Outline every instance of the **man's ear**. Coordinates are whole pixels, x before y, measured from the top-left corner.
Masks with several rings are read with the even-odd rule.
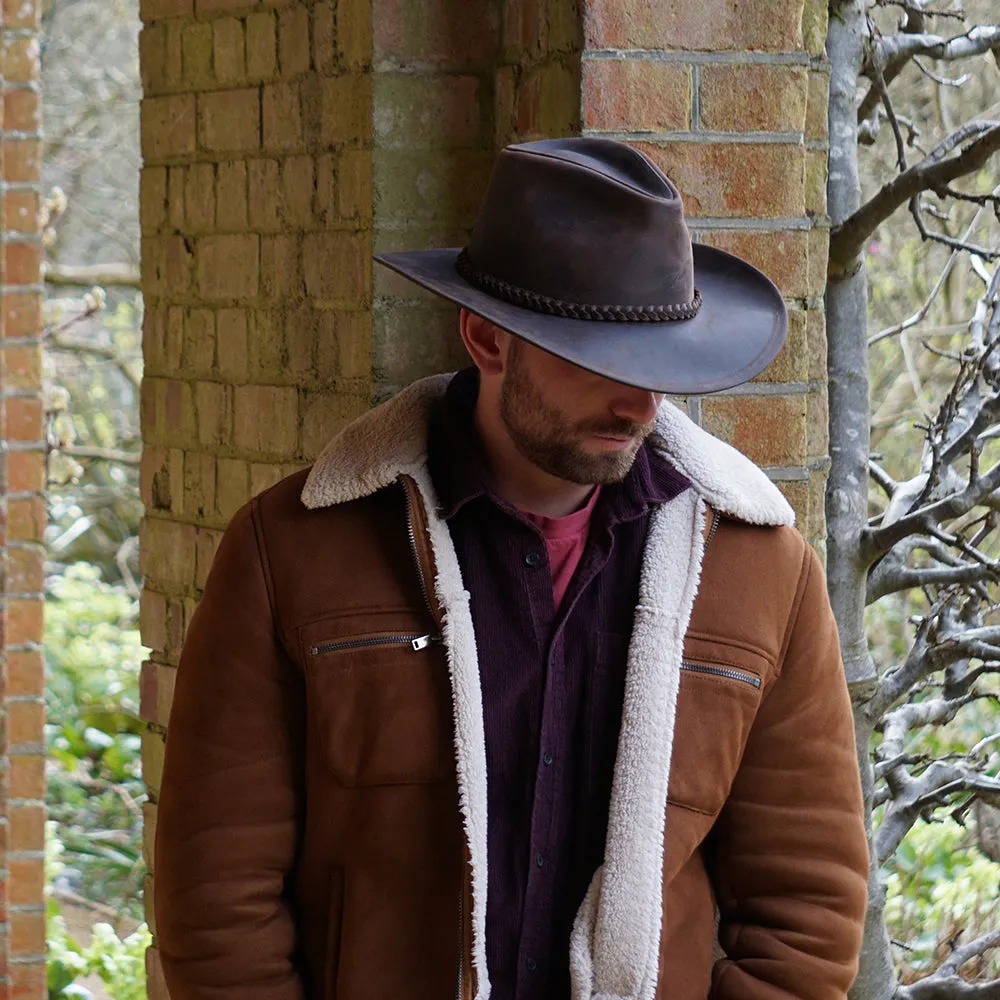
[[[463,308],[460,312],[460,330],[463,342],[470,356],[482,375],[488,376],[501,374],[504,367],[504,345],[505,331],[479,316]]]

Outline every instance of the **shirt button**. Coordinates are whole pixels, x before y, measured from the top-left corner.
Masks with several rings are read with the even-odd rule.
[[[544,865],[544,856],[540,853],[536,853],[535,860],[537,867],[542,868]]]
[[[549,752],[545,752],[543,755],[543,762],[547,767],[553,763],[553,755]]]
[[[535,972],[538,967],[537,961],[533,958],[529,957],[526,961],[526,967],[529,972]]]
[[[531,568],[536,568],[541,562],[541,555],[537,552],[530,552],[525,557],[525,564]]]

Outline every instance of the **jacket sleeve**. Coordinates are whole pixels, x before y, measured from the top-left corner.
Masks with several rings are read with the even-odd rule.
[[[167,734],[165,762],[158,808],[154,867],[156,940],[171,1000],[302,1000],[304,990],[292,959],[297,939],[285,886],[295,859],[300,810],[304,700],[302,678],[278,639],[251,504],[236,513],[222,539],[183,646]]]
[[[808,545],[779,676],[766,693],[753,726],[731,794],[715,827],[715,875],[720,916],[719,939],[727,957],[715,965],[711,1000],[843,1000],[856,973],[866,906],[868,855],[851,707],[840,657],[837,631],[827,596],[821,564]]]

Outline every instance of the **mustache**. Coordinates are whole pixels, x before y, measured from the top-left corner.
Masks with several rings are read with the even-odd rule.
[[[643,439],[653,430],[654,422],[643,424],[625,420],[611,421],[603,420],[580,425],[578,429],[581,433],[621,437],[638,438]]]

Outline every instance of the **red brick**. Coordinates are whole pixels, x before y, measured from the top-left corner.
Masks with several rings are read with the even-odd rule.
[[[4,243],[5,263],[5,281],[10,285],[16,285],[37,284],[41,279],[41,265],[44,258],[44,252],[41,243],[17,242]]]
[[[289,297],[297,298],[303,294],[303,283],[300,238],[296,235],[278,235],[261,238],[260,293],[264,299],[279,300]]]
[[[43,955],[46,949],[46,937],[45,916],[44,912],[32,912],[17,912],[10,915],[10,948],[12,956]],[[40,845],[34,849],[42,849]]]
[[[340,218],[370,222],[373,210],[373,177],[371,152],[364,150],[346,150],[338,157],[337,176],[337,201]]]
[[[498,7],[489,0],[380,0],[373,22],[374,36],[374,54],[377,59],[397,59],[404,62],[417,61],[456,65],[489,64],[497,53],[499,33]]]
[[[21,799],[44,800],[46,792],[45,767],[45,754],[17,754],[10,757],[10,773],[8,791],[10,798]]]
[[[174,230],[183,231],[187,228],[186,215],[186,187],[189,168],[181,166],[172,166],[167,169],[167,215],[169,228]]]
[[[313,223],[312,207],[314,188],[313,178],[314,158],[307,156],[285,158],[281,168],[282,198],[282,216],[285,227],[300,230],[311,228]]]
[[[40,48],[38,36],[23,38],[14,38],[7,41],[3,48],[2,69],[0,76],[6,83],[27,83],[37,80],[40,75]]]
[[[248,178],[249,190],[248,199],[249,223],[252,228],[262,233],[277,232],[281,227],[279,211],[280,207],[280,174],[278,161],[273,159],[254,159],[249,162]]]
[[[215,510],[216,475],[216,460],[214,455],[198,452],[187,452],[184,459],[183,472],[183,513],[186,517],[198,520],[202,520],[213,515]]]
[[[29,541],[41,541],[47,518],[45,502],[42,497],[25,497],[23,498],[8,498],[7,519],[8,538]]]
[[[223,309],[218,312],[216,327],[217,331],[218,372],[226,379],[241,380],[247,375],[248,348],[246,314],[243,309]]]
[[[703,426],[711,433],[729,442],[759,465],[766,466],[791,466],[803,464],[806,457],[806,418],[807,402],[805,396],[726,396],[707,398],[702,403]]]
[[[43,492],[46,488],[46,468],[45,455],[40,452],[8,452],[7,457],[7,487],[10,493],[29,492]]]
[[[38,346],[11,346],[4,347],[4,386],[10,391],[37,389],[40,383],[42,363],[42,348]]]
[[[194,261],[192,251],[192,242],[179,234],[168,238],[165,247],[166,291],[170,294],[184,294],[190,289]]]
[[[686,214],[690,216],[770,218],[803,216],[805,212],[805,152],[803,146],[790,144],[706,143],[683,142],[665,146],[641,142],[634,144],[653,159],[667,174],[682,193]]]
[[[36,292],[8,292],[3,295],[3,311],[2,332],[4,337],[13,338],[34,337],[40,334],[42,323],[42,296]]]
[[[10,992],[8,1000],[38,1000],[46,995],[46,968],[44,955],[33,963],[19,963],[10,967]],[[40,905],[44,900],[40,897],[31,901]]]
[[[7,593],[24,595],[41,593],[44,588],[44,550],[40,546],[23,543],[18,547],[9,547],[7,553],[7,578],[6,583]]]
[[[143,779],[150,793],[158,797],[162,778],[165,747],[164,738],[159,732],[147,730],[142,735],[141,754]]]
[[[215,354],[215,315],[213,310],[194,308],[188,312],[184,328],[182,364],[185,373],[189,376],[196,374],[201,375],[208,374],[213,369]]]
[[[780,352],[771,364],[752,381],[759,382],[801,382],[809,379],[809,359],[807,347],[807,315],[804,309],[793,308],[788,311],[788,334]]]
[[[44,411],[42,400],[37,397],[10,397],[3,400],[5,423],[5,434],[8,440],[22,442],[37,442],[44,436]]]
[[[140,131],[142,142],[142,153],[145,163],[194,153],[196,146],[196,107],[194,94],[180,94],[167,96],[144,98],[141,104],[141,118]]]
[[[217,382],[198,381],[195,385],[195,405],[197,416],[199,443],[204,446],[228,444],[232,439],[233,387]]]
[[[777,286],[785,297],[800,298],[809,296],[809,242],[807,232],[798,230],[769,232],[720,230],[701,233],[700,241],[727,251],[745,259],[765,273]]]
[[[20,29],[37,30],[40,26],[41,3],[36,0],[3,0],[2,7],[2,22],[7,30]]]
[[[196,163],[187,168],[184,187],[183,206],[184,230],[190,233],[202,233],[214,231],[216,220],[215,174],[215,163]]]
[[[804,132],[808,94],[808,72],[804,67],[759,65],[709,65],[701,68],[701,120],[703,127],[710,130],[744,132],[763,131]]]
[[[12,747],[44,743],[45,736],[44,732],[45,712],[44,702],[16,702],[8,704],[7,711],[8,745]]]
[[[9,191],[4,195],[3,208],[3,221],[6,231],[10,233],[23,233],[34,234],[40,232],[41,224],[39,205],[40,201],[39,194],[34,191]]]
[[[250,499],[249,488],[249,471],[247,463],[241,460],[220,458],[218,461],[217,476],[216,513],[227,521]]]
[[[260,95],[257,87],[198,94],[198,134],[200,146],[211,152],[246,151],[260,148]]]
[[[701,3],[682,3],[677,0],[591,0],[585,5],[584,18],[585,43],[588,48],[678,49],[716,51],[737,50],[798,51],[802,45],[802,0],[757,0],[751,12],[740,0],[705,0]]]
[[[9,850],[14,851],[42,850],[44,844],[46,815],[44,805],[18,805],[8,807],[9,827]]]
[[[334,69],[336,61],[337,5],[331,2],[320,2],[313,6],[313,61],[314,67],[319,73],[328,74]],[[344,9],[355,4],[343,4]]]
[[[197,0],[197,9],[198,13],[209,13],[236,11],[257,5],[255,0]]]
[[[582,68],[582,102],[584,123],[587,128],[610,130],[658,131],[683,130],[690,128],[691,100],[691,75],[688,66],[661,62],[630,59],[586,60]]]
[[[576,69],[558,62],[541,65],[525,73],[517,90],[515,120],[518,140],[525,140],[572,133],[574,124],[579,116],[579,98],[580,84]]]
[[[37,183],[42,174],[42,143],[37,139],[3,139],[3,150],[4,175],[8,183],[23,183],[28,184]]]
[[[8,673],[7,689],[10,696],[39,696],[45,693],[45,677],[44,660],[41,652],[37,650],[9,651],[7,667]]]
[[[37,132],[40,126],[41,107],[39,93],[31,89],[7,89],[4,95],[3,108],[3,121],[4,129],[8,131],[25,132]]]

